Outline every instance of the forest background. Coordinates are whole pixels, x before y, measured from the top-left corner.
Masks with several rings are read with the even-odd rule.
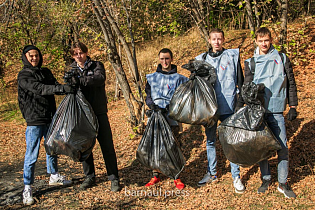
[[[69,51],[72,44],[79,40],[87,44],[91,58],[105,63],[107,77],[106,88],[109,104],[109,116],[113,131],[115,145],[123,188],[122,192],[113,195],[108,189],[109,185],[98,145],[95,148],[98,185],[86,192],[78,191],[78,185],[83,179],[81,165],[64,156],[60,156],[61,171],[72,177],[76,184],[69,188],[48,188],[45,170],[44,147],[42,147],[36,171],[35,193],[36,203],[34,207],[59,209],[76,208],[155,208],[186,209],[192,208],[225,209],[229,208],[244,209],[272,209],[276,208],[303,209],[314,207],[314,144],[311,140],[315,133],[314,120],[314,59],[315,53],[314,22],[315,2],[311,0],[248,0],[242,1],[220,0],[209,1],[197,0],[145,0],[141,1],[121,0],[55,0],[0,0],[0,152],[0,208],[22,208],[21,202],[23,157],[25,152],[24,134],[26,125],[19,110],[17,100],[17,74],[22,69],[21,50],[26,44],[33,44],[40,48],[44,56],[44,65],[52,70],[57,79],[62,83],[66,66],[72,62]],[[219,183],[197,189],[196,184],[202,177],[206,169],[206,161],[204,127],[185,125],[181,136],[184,155],[187,161],[186,168],[183,172],[183,179],[187,186],[184,194],[167,196],[133,196],[129,192],[149,190],[142,186],[150,177],[150,170],[140,165],[135,159],[135,152],[145,125],[144,87],[146,74],[154,72],[158,63],[157,54],[162,47],[169,47],[174,53],[175,61],[180,73],[188,77],[190,73],[179,67],[209,47],[207,42],[209,29],[216,27],[223,28],[226,36],[225,48],[240,48],[241,62],[252,56],[254,48],[253,33],[259,26],[266,26],[270,28],[275,39],[274,46],[288,55],[292,62],[298,86],[299,108],[298,120],[287,122],[287,128],[290,151],[290,174],[292,186],[299,198],[295,200],[285,200],[276,190],[276,179],[267,195],[257,195],[256,191],[260,183],[258,166],[242,169],[242,177],[247,188],[246,193],[239,195],[234,194],[231,183],[228,163],[218,142],[218,153]],[[162,183],[151,190],[175,192],[172,181],[165,177]],[[273,175],[276,177],[276,157],[272,157],[271,164]],[[63,96],[57,96],[58,103],[62,100]]]

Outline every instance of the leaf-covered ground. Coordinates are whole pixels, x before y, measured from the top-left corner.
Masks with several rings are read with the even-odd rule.
[[[294,191],[297,195],[297,199],[285,199],[283,195],[277,191],[277,156],[270,158],[272,177],[272,183],[267,193],[263,194],[257,194],[257,189],[261,184],[259,167],[255,166],[248,168],[241,168],[241,177],[246,187],[246,191],[242,194],[234,194],[229,164],[223,153],[220,143],[217,142],[218,168],[218,182],[199,188],[196,184],[203,176],[206,171],[206,146],[204,128],[200,126],[193,126],[185,125],[181,134],[182,150],[187,161],[180,178],[187,186],[180,192],[175,187],[173,181],[166,177],[162,177],[162,181],[155,186],[147,188],[143,185],[150,180],[151,172],[135,160],[135,152],[141,137],[130,139],[131,129],[127,122],[128,112],[124,100],[109,102],[109,117],[114,138],[122,187],[122,191],[114,193],[109,190],[110,185],[98,143],[94,150],[95,164],[97,176],[97,186],[81,192],[78,188],[84,177],[81,164],[65,156],[59,156],[59,173],[66,175],[75,182],[71,187],[49,187],[45,161],[45,153],[43,141],[35,171],[34,196],[36,201],[34,205],[30,207],[23,206],[21,198],[23,187],[23,180],[22,175],[25,147],[24,131],[27,125],[10,121],[0,121],[0,207],[4,209],[133,209],[251,209],[315,209],[314,167],[315,161],[314,145],[315,127],[314,105],[315,97],[315,52],[314,35],[315,29],[314,22],[290,24],[288,31],[288,40],[294,40],[289,53],[291,59],[294,64],[294,71],[298,88],[299,105],[298,110],[299,114],[296,120],[286,122],[290,159],[289,181]],[[226,48],[240,47],[242,61],[252,55],[253,50],[248,31],[234,31],[227,34]],[[205,48],[186,49],[186,53],[175,62],[179,65],[186,63],[188,59],[201,53]],[[188,73],[181,69],[184,74]]]

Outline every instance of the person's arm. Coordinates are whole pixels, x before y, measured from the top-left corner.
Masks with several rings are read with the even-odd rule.
[[[151,110],[154,105],[155,105],[152,99],[151,94],[151,87],[149,83],[147,81],[145,88],[146,97],[145,101],[147,106],[148,106]]]
[[[50,71],[47,68],[45,74],[49,74],[50,79],[52,80],[51,85],[45,84],[41,82],[36,78],[32,72],[23,70],[19,73],[18,78],[18,84],[24,89],[32,92],[38,95],[48,95],[61,94],[65,93],[64,87],[58,83],[56,79],[55,79]]]
[[[240,60],[239,58],[237,65],[237,86],[239,91],[236,107],[236,111],[242,107],[244,106],[244,102],[241,94],[241,90],[244,82],[244,77],[242,69],[240,62]]]
[[[243,83],[241,84],[240,85],[238,80],[238,85],[242,87],[243,84],[250,83],[254,80],[253,79],[254,75],[252,73],[250,69],[249,62],[245,61],[244,63],[244,67],[245,79],[243,75],[238,77],[240,77],[240,78],[237,78],[241,81],[243,81]],[[236,107],[236,111],[240,108],[245,104],[244,100],[241,94],[241,89],[240,87],[240,92]],[[243,79],[241,78],[243,76]],[[242,74],[244,73],[239,73]]]
[[[285,66],[286,75],[288,80],[287,85],[287,91],[288,103],[291,109],[292,108],[296,108],[296,107],[298,104],[297,89],[294,75],[291,63],[288,57],[286,55],[285,57],[285,61],[284,68]]]
[[[247,61],[245,61],[244,64],[244,73],[245,77],[244,80],[244,84],[247,83],[251,83],[253,81],[254,75],[251,71],[250,68],[250,63]]]
[[[298,105],[297,90],[294,75],[293,71],[292,66],[288,57],[286,56],[285,55],[285,60],[284,67],[285,69],[288,82],[287,83],[287,94],[288,102],[290,109],[287,116],[288,120],[292,121],[292,120],[296,119],[297,115],[296,106]]]
[[[84,75],[80,77],[79,76],[80,85],[87,86],[100,86],[104,84],[106,79],[105,69],[103,63],[99,62],[95,62],[91,65],[93,65],[93,69],[94,73],[93,75]]]

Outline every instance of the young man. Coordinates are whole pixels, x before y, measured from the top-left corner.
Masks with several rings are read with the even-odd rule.
[[[224,33],[221,29],[211,29],[209,41],[211,47],[208,52],[199,55],[194,59],[199,60],[204,60],[216,68],[217,79],[214,85],[218,106],[217,114],[220,121],[223,121],[234,113],[235,107],[238,109],[242,105],[236,106],[237,94],[241,88],[244,78],[239,59],[239,49],[224,49],[223,44],[225,40]],[[207,138],[207,153],[208,165],[207,172],[201,181],[198,182],[198,186],[202,186],[217,179],[217,173],[216,168],[217,162],[215,145],[216,137],[217,123],[211,127],[207,127],[205,131]],[[245,188],[240,179],[240,171],[239,166],[230,162],[234,188],[236,193],[244,193]]]
[[[164,48],[158,53],[160,63],[157,68],[156,72],[151,74],[146,75],[147,81],[145,89],[146,95],[147,93],[146,102],[147,106],[152,110],[156,108],[167,109],[171,99],[177,87],[184,82],[188,81],[188,78],[184,76],[177,73],[177,66],[172,64],[173,58],[173,54],[170,49]],[[170,125],[175,137],[178,135],[179,129],[179,125],[176,121],[171,119],[167,117],[167,120]],[[153,169],[153,175],[151,180],[144,186],[150,186],[160,182],[159,173]],[[181,181],[179,178],[174,181],[175,185],[179,190],[183,189],[185,185]]]
[[[71,48],[70,53],[75,61],[69,66],[74,73],[72,80],[73,84],[80,88],[80,89],[87,100],[91,105],[99,123],[99,129],[97,138],[101,148],[106,167],[108,178],[111,182],[111,191],[116,192],[120,190],[117,162],[116,154],[113,143],[111,128],[108,120],[107,111],[107,100],[105,88],[105,81],[106,77],[103,63],[97,61],[93,61],[88,55],[88,48],[82,42],[78,42]],[[83,161],[83,168],[86,178],[80,186],[80,189],[84,190],[94,185],[95,183],[95,171],[93,153],[91,153],[87,160]]]
[[[40,142],[42,137],[46,138],[48,129],[56,110],[56,107],[54,94],[61,94],[72,93],[75,91],[71,86],[59,84],[49,69],[41,67],[43,62],[43,58],[39,49],[33,45],[29,45],[24,47],[22,54],[23,69],[18,73],[18,100],[20,109],[23,116],[26,121],[27,125],[25,136],[26,136],[26,149],[23,175],[25,187],[23,193],[23,203],[26,205],[32,205],[34,201],[32,194],[32,190],[31,186],[34,182],[35,164],[37,160],[39,152]],[[50,174],[49,185],[65,185],[73,183],[67,180],[58,173],[57,160],[57,156],[51,156],[46,154],[47,173]]]
[[[245,61],[245,82],[253,82],[257,84],[262,83],[265,85],[264,101],[264,107],[266,111],[265,115],[265,119],[270,128],[275,136],[279,141],[282,147],[283,148],[277,151],[278,157],[278,190],[289,198],[295,198],[296,196],[287,182],[289,158],[287,143],[285,124],[283,112],[286,108],[286,104],[289,103],[290,109],[288,115],[288,120],[293,120],[297,117],[296,106],[298,105],[297,90],[294,76],[291,64],[288,57],[284,54],[277,51],[272,44],[273,38],[272,40],[270,29],[263,27],[257,30],[255,34],[257,47],[252,58]],[[258,188],[258,193],[264,193],[270,184],[271,180],[271,175],[268,160],[264,160],[259,163],[263,184]]]

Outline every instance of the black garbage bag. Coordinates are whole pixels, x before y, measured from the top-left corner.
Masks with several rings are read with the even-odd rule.
[[[75,161],[83,161],[87,159],[91,153],[95,144],[98,131],[98,122],[96,117],[91,106],[84,96],[80,90],[75,94],[67,94],[60,104],[54,116],[48,131],[47,136],[44,143],[47,154],[52,155],[57,155],[62,154],[71,157]]]
[[[261,129],[261,125],[264,119],[265,108],[262,105],[263,96],[259,98],[258,96],[263,95],[264,88],[264,84],[247,83],[242,86],[242,92],[241,92],[243,99],[247,106],[243,107],[237,111],[234,115],[231,116],[223,122],[221,123],[223,127],[223,125],[235,127],[247,130],[254,130]]]
[[[214,67],[210,64],[207,62],[203,60],[196,60],[192,59],[194,60],[189,60],[188,64],[185,64],[181,67],[188,70],[192,73],[191,77],[196,75],[197,76],[201,77],[206,80],[210,82],[209,83],[213,85],[215,82],[217,78],[216,71]]]
[[[149,120],[143,135],[136,152],[136,158],[144,165],[152,169],[156,170],[173,179],[177,179],[180,173],[183,169],[185,164],[185,160],[183,155],[180,149],[176,143],[173,134],[169,125],[167,121],[160,110],[153,110],[152,114]]]
[[[247,106],[240,109],[234,114],[222,122],[218,127],[218,131],[219,139],[225,155],[229,161],[244,167],[248,167],[270,157],[277,150],[282,149],[280,144],[264,120],[265,111],[261,104],[261,102],[258,98],[259,92],[264,89],[264,85],[262,84],[257,85],[254,83],[243,84],[242,91],[242,96]]]
[[[213,85],[216,80],[216,76],[215,69],[211,65],[204,61],[194,60],[186,64],[182,66],[182,67],[192,71],[189,81],[180,85],[176,90],[170,102],[169,109],[169,117],[179,122],[188,124],[199,125],[204,125],[209,127],[213,125],[217,120],[216,112],[218,108],[215,91],[214,90]]]

